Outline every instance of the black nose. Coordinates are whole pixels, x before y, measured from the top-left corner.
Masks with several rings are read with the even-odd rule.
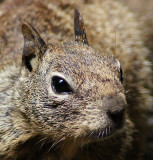
[[[115,126],[115,127],[120,128],[122,127],[124,121],[124,117],[125,109],[123,108],[122,110],[116,111],[112,112],[114,111],[108,111],[108,113],[107,113],[109,118],[111,119]]]

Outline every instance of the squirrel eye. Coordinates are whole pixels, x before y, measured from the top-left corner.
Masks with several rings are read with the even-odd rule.
[[[71,94],[73,92],[69,84],[62,78],[57,76],[53,76],[52,79],[52,84],[51,82],[52,90],[57,94]]]
[[[121,84],[123,81],[123,72],[121,66],[120,68],[120,78]]]

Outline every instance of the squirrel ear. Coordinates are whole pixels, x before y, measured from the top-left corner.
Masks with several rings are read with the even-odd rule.
[[[88,44],[88,42],[85,30],[84,25],[83,19],[79,12],[77,8],[74,10],[74,25],[75,39],[76,42],[80,42],[84,44]]]
[[[22,59],[22,65],[27,68],[30,72],[36,68],[38,64],[39,61],[42,57],[45,52],[46,48],[46,45],[42,38],[41,38],[39,34],[34,27],[33,27],[29,24],[25,22],[22,25],[22,32],[24,39],[24,45]]]

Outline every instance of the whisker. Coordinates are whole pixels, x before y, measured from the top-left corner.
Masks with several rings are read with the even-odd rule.
[[[104,137],[105,131],[105,129],[102,133],[102,137]]]
[[[59,140],[52,144],[48,151],[48,153],[49,153],[51,149],[57,145],[59,143],[65,139],[64,137],[60,139]]]
[[[47,137],[46,137],[40,147],[40,150],[42,148],[45,143],[47,139]]]
[[[107,133],[107,127],[105,130],[106,137],[107,135],[108,131]]]
[[[89,135],[90,138],[94,132],[93,130]]]
[[[36,145],[40,143],[46,139],[48,137],[45,137],[41,139],[36,143]]]

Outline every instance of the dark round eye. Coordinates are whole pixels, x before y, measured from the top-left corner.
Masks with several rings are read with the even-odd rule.
[[[52,83],[51,84],[53,91],[57,94],[71,94],[73,92],[71,87],[70,86],[67,82],[65,82],[67,81],[62,78],[57,76],[53,76],[52,79]]]
[[[120,78],[121,84],[123,81],[123,72],[121,66],[120,68]]]

